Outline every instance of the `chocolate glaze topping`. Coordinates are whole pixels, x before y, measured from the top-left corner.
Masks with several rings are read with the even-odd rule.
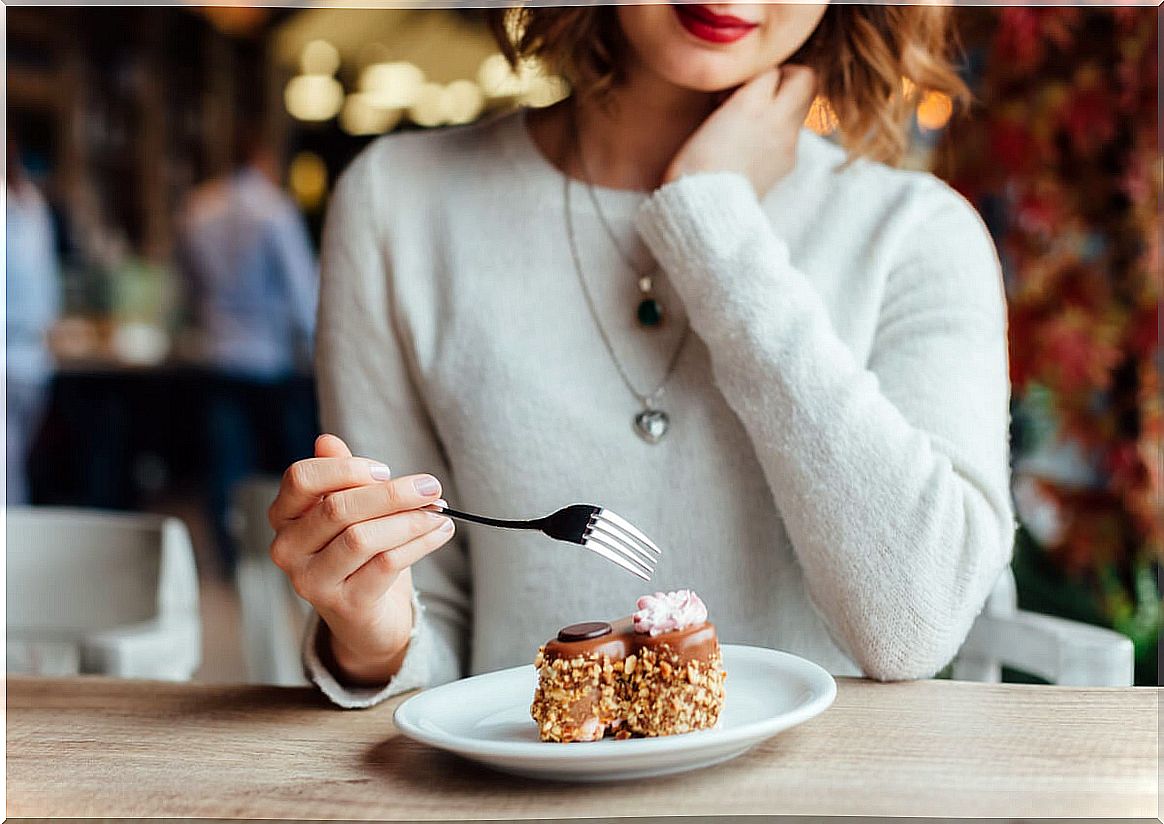
[[[556,637],[545,644],[544,656],[549,659],[587,656],[592,653],[618,660],[645,648],[655,649],[667,646],[684,662],[691,660],[705,660],[713,654],[717,646],[717,637],[714,625],[707,621],[684,629],[667,632],[655,636],[634,632],[633,618],[627,617],[607,624],[611,630],[604,634],[574,640],[571,631],[582,625],[577,624],[563,629]],[[605,622],[586,622],[586,626],[602,624]],[[564,639],[563,633],[570,637]]]
[[[599,638],[613,632],[610,623],[599,621],[589,621],[570,625],[558,631],[557,640],[564,642],[573,642]]]

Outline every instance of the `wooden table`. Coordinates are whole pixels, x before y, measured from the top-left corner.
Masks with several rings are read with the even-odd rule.
[[[366,711],[337,711],[308,688],[160,684],[91,678],[43,679],[12,677],[7,682],[7,812],[21,817],[204,817],[388,819],[526,818],[750,814],[1016,817],[1157,816],[1158,690],[1067,688],[932,681],[889,685],[841,678],[836,703],[820,717],[769,740],[733,762],[689,774],[629,784],[569,785],[506,777],[411,741],[395,732],[391,714],[400,698]]]

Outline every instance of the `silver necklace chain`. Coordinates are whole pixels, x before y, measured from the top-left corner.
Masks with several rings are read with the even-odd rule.
[[[679,342],[672,355],[662,379],[652,392],[645,394],[636,388],[621,363],[602,323],[586,281],[576,240],[570,191],[571,179],[568,174],[563,174],[563,197],[568,239],[576,273],[580,283],[588,308],[602,340],[625,386],[636,397],[646,410],[655,410],[655,401],[663,392],[666,384],[673,373],[688,336],[690,325],[685,323]],[[602,213],[599,208],[598,213],[601,217]]]
[[[577,145],[577,157],[587,193],[594,209],[612,245],[627,266],[636,276],[636,280],[642,292],[650,292],[654,273],[658,268],[657,264],[645,270],[640,270],[631,257],[623,248],[605,215],[598,200],[580,140]],[[577,117],[573,118],[575,134],[577,134]],[[643,287],[646,280],[646,288]]]

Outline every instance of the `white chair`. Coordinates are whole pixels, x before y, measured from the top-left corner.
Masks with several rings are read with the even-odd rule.
[[[1001,667],[1006,666],[1039,677],[1053,684],[1084,686],[1131,686],[1134,678],[1134,652],[1131,640],[1117,632],[1083,623],[1018,609],[1014,577],[1009,568],[1000,578],[983,611],[975,622],[953,665],[952,677],[959,680],[995,682],[1000,681]]]
[[[197,577],[191,540],[184,522],[174,517],[49,507],[6,507],[7,569],[7,620],[6,671],[45,674],[93,673],[120,677],[187,681],[202,661]]]
[[[245,657],[249,682],[288,686],[306,684],[300,654],[300,645],[310,611],[310,605],[295,593],[285,574],[274,565],[269,556],[269,549],[274,533],[268,522],[267,513],[279,490],[279,478],[253,477],[244,481],[233,490],[231,519],[239,555],[236,571],[236,582],[240,595]]]

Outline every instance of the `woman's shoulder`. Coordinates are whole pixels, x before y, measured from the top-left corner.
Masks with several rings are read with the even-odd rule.
[[[878,261],[896,288],[920,292],[927,291],[953,296],[965,305],[975,304],[994,315],[1003,301],[1001,267],[994,241],[979,212],[961,193],[929,171],[897,168],[866,159],[849,160],[846,150],[825,138],[807,131],[800,140],[795,195],[806,202],[796,218],[803,232],[814,237],[845,238],[840,248],[859,248],[864,261]]]
[[[938,264],[951,271],[950,261],[957,260],[974,269],[999,268],[994,241],[980,213],[961,193],[929,171],[898,168],[864,158],[850,159],[845,150],[831,140],[806,130],[798,147],[797,179],[793,196],[798,197],[799,220],[812,231],[833,232],[864,239],[891,268],[916,267],[932,268]]]
[[[388,188],[397,196],[413,187],[430,191],[441,186],[444,181],[458,181],[463,184],[472,175],[478,177],[492,165],[496,165],[508,148],[520,115],[516,112],[506,112],[486,117],[469,125],[396,132],[376,138],[358,154],[341,175],[340,184],[351,186],[358,180],[360,185],[374,190]]]
[[[977,211],[964,196],[930,171],[895,167],[866,158],[850,159],[846,151],[832,140],[805,129],[800,142],[798,170],[803,172],[804,190],[818,192],[825,207],[833,210],[850,211],[854,209],[877,215],[879,224],[890,223],[912,225],[938,217],[985,232],[985,228]]]

